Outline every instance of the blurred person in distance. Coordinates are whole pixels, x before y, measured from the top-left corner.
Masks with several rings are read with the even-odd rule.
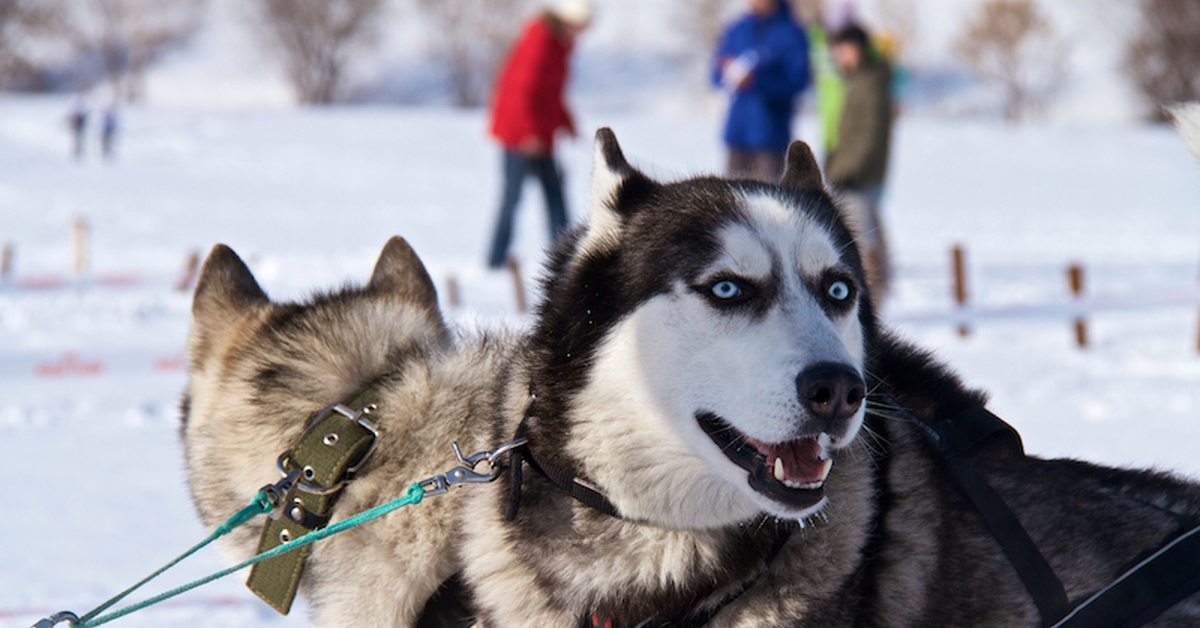
[[[796,99],[810,83],[808,42],[804,31],[793,17],[786,0],[746,0],[746,12],[726,28],[719,42],[712,70],[712,82],[729,94],[730,104],[723,135],[728,151],[726,174],[734,178],[749,178],[775,184],[782,175],[787,147],[792,139],[791,123],[794,116]]]
[[[516,210],[519,204],[525,177],[532,175],[541,183],[548,212],[551,242],[565,229],[568,222],[561,170],[555,159],[555,136],[561,131],[573,137],[577,135],[572,116],[564,101],[564,90],[567,80],[570,59],[576,39],[591,23],[594,11],[589,0],[557,0],[527,22],[502,67],[491,101],[491,134],[502,144],[504,184],[500,208],[487,264],[494,269],[503,267],[508,259]]]
[[[830,37],[831,54],[844,83],[844,103],[838,123],[836,142],[825,158],[825,176],[840,199],[840,206],[855,232],[863,255],[868,280],[877,299],[886,293],[890,277],[890,265],[879,210],[888,165],[893,109],[891,90],[891,68],[882,54],[875,53],[868,34],[861,26],[852,22]]]

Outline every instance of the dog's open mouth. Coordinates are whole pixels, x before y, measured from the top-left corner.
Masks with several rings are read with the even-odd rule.
[[[815,436],[778,443],[765,443],[749,438],[712,413],[700,412],[695,416],[701,427],[732,462],[749,472],[749,485],[756,491],[774,500],[796,508],[807,508],[817,505],[824,497],[824,483],[832,467],[832,461],[827,457],[821,444]]]

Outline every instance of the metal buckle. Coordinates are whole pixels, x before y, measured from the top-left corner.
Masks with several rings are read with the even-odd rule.
[[[66,621],[72,626],[78,624],[80,620],[74,613],[67,611],[62,611],[37,622],[32,628],[51,628],[59,623]]]
[[[357,462],[346,470],[344,479],[349,480],[353,479],[361,467],[373,453],[378,437],[378,429],[376,424],[366,417],[378,407],[374,404],[367,404],[362,409],[355,411],[341,404],[335,404],[326,408],[318,417],[323,415],[327,412],[334,411],[348,418],[371,433],[372,439],[367,450]]]
[[[419,482],[425,496],[445,494],[451,485],[466,483],[487,483],[495,480],[504,467],[497,462],[498,457],[526,444],[527,440],[523,438],[507,443],[494,451],[482,451],[465,458],[456,442],[452,442],[452,448],[460,464],[444,474],[440,474]]]
[[[378,429],[376,424],[366,417],[377,408],[374,404],[368,404],[360,410],[355,411],[341,404],[334,404],[323,409],[308,425],[306,429],[310,428],[322,417],[331,412],[336,412],[351,420],[371,433],[372,439],[368,448],[354,464],[346,470],[341,481],[330,487],[316,486],[303,481],[310,478],[302,478],[298,476],[294,479],[293,490],[289,491],[289,495],[297,490],[316,496],[326,496],[340,491],[348,481],[353,479],[358,471],[373,453],[378,437]],[[289,454],[286,452],[278,457],[276,466],[282,477],[286,478],[293,473],[288,471]]]
[[[301,470],[287,471],[287,464],[289,460],[288,452],[279,456],[276,466],[282,477],[286,479],[290,476],[295,476],[292,482],[291,490],[289,490],[289,495],[293,493],[296,489],[309,494],[320,496],[330,495],[339,491],[347,484],[346,480],[341,481],[330,487],[321,487],[306,483],[301,479]]]

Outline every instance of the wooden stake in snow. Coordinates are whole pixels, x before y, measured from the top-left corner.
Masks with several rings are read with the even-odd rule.
[[[13,272],[13,265],[15,252],[12,244],[6,242],[0,252],[0,282],[6,282],[10,280]]]
[[[1077,302],[1082,299],[1084,287],[1083,270],[1081,265],[1077,264],[1071,264],[1068,268],[1068,277],[1071,293]],[[1086,348],[1089,343],[1087,327],[1086,321],[1081,313],[1074,319],[1074,332],[1077,345],[1081,348]]]
[[[76,277],[81,278],[87,274],[88,270],[88,237],[89,227],[87,222],[84,218],[80,217],[74,220],[72,224],[71,233],[73,268]]]
[[[448,306],[456,308],[461,304],[459,287],[456,277],[452,274],[447,277],[446,284]]]
[[[952,249],[952,259],[954,294],[955,301],[960,311],[964,310],[968,301],[968,294],[966,282],[965,263],[965,254],[962,245],[955,245]],[[970,329],[964,320],[959,324],[958,331],[960,336],[965,337],[969,335]]]
[[[199,251],[194,250],[189,252],[185,260],[184,269],[175,285],[176,292],[186,292],[193,286],[193,282],[197,279],[197,274],[199,269],[200,259]]]
[[[516,306],[518,313],[523,314],[527,312],[527,304],[519,263],[515,258],[509,257],[506,262],[506,266],[512,275],[514,284]]]

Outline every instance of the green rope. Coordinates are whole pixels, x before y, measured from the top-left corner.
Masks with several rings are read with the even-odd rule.
[[[72,624],[79,628],[92,628],[156,604],[260,562],[357,526],[404,506],[416,504],[422,500],[425,492],[418,483],[412,483],[404,496],[367,510],[321,529],[310,532],[291,541],[257,555],[239,564],[159,595],[99,617],[97,615],[113,605],[141,586],[200,549],[258,515],[268,513],[272,508],[266,493],[261,491],[250,505],[244,508],[214,530],[210,536],[199,544],[154,573],[80,618]]]

